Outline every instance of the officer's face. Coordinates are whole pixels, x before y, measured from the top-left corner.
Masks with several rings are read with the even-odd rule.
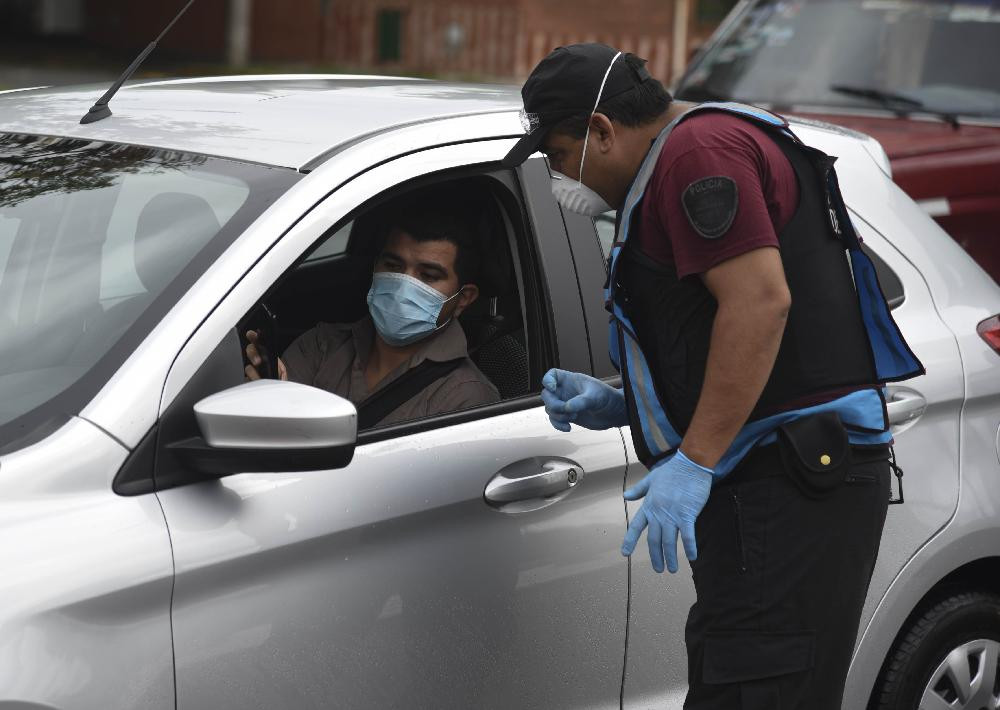
[[[616,126],[602,114],[597,113],[591,119],[590,129],[587,139],[587,150],[583,166],[583,183],[599,194],[612,206],[617,208],[623,200],[632,175],[623,175]],[[580,180],[580,170],[583,153],[584,139],[553,131],[548,134],[540,147],[541,152],[548,158],[551,169],[575,180]]]

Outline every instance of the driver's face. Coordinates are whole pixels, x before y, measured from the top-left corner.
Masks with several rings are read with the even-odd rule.
[[[451,298],[462,289],[458,296],[446,304],[439,317],[439,325],[452,317],[457,317],[478,298],[479,290],[475,284],[461,284],[455,268],[459,248],[453,243],[446,240],[419,241],[403,230],[393,229],[388,236],[385,244],[375,263],[374,271],[402,273],[417,279],[430,286],[447,298]]]
[[[374,271],[403,273],[417,279],[434,288],[447,298],[451,296],[461,287],[455,268],[457,253],[457,245],[445,240],[417,241],[410,234],[395,228],[388,236],[386,243],[375,264]]]

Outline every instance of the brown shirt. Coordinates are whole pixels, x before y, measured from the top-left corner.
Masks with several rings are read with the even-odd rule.
[[[357,405],[427,359],[440,362],[463,358],[463,362],[454,370],[430,385],[385,417],[379,424],[385,425],[495,402],[500,400],[497,390],[468,357],[466,338],[460,324],[453,320],[437,334],[427,339],[419,350],[405,363],[386,376],[372,391],[368,390],[364,373],[375,335],[374,324],[369,316],[353,324],[337,324],[321,323],[299,336],[282,354],[289,380],[324,389],[347,399]]]

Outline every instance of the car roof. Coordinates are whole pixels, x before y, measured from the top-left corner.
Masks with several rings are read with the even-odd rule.
[[[126,84],[111,101],[112,116],[90,124],[80,124],[80,119],[108,87],[102,84],[53,88],[20,89],[0,93],[0,132],[58,136],[141,145],[309,171],[340,148],[404,126],[469,115],[506,114],[498,124],[503,135],[516,136],[522,132],[515,114],[523,103],[515,85],[454,83],[413,78],[360,75],[287,74],[228,76],[148,81]],[[825,123],[789,117],[793,129],[812,134],[822,149],[827,139],[855,139],[888,174],[888,161],[877,142],[865,135]]]
[[[0,93],[0,132],[73,137],[158,147],[297,169],[338,146],[400,126],[454,116],[517,111],[522,105],[516,85],[466,84],[397,77],[310,74],[218,77],[137,82],[125,85],[110,103],[113,116],[84,126],[78,122],[108,86],[96,85],[19,90]]]

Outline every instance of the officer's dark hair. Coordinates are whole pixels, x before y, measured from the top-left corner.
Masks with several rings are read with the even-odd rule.
[[[429,203],[425,201],[426,195],[408,195],[406,199],[386,207],[395,213],[388,219],[382,242],[382,247],[393,229],[401,230],[418,242],[446,241],[456,246],[455,270],[460,284],[478,284],[482,263],[482,245],[473,228],[471,219],[461,200],[451,200],[442,205],[443,200],[435,199]]]
[[[657,119],[667,110],[673,98],[659,80],[650,77],[633,88],[618,95],[601,101],[598,105],[596,111],[625,126],[632,128],[647,124]],[[588,111],[562,120],[552,127],[551,132],[569,136],[575,139],[583,139],[591,116]],[[646,60],[630,53],[623,54],[623,61],[638,70],[646,64]]]

